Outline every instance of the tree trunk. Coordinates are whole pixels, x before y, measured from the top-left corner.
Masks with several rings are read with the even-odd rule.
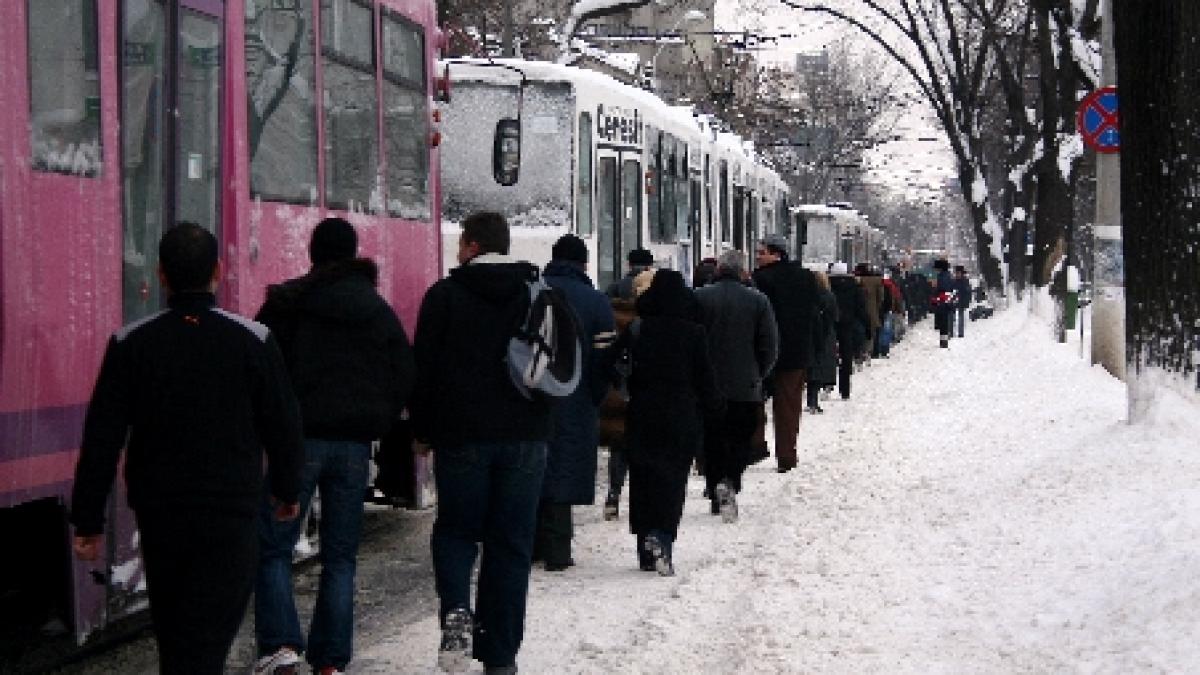
[[[1121,187],[1127,293],[1126,318],[1128,374],[1132,378],[1144,378],[1146,369],[1162,369],[1182,379],[1196,369],[1194,349],[1200,315],[1200,205],[1196,204],[1200,186],[1200,112],[1200,48],[1200,3],[1193,0],[1156,1],[1118,0],[1115,4],[1115,38],[1120,91],[1121,143]]]

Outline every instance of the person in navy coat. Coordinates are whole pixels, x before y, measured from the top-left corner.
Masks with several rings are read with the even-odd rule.
[[[588,250],[584,241],[572,234],[565,234],[552,247],[552,258],[542,274],[547,284],[562,291],[580,321],[584,366],[579,386],[573,394],[558,402],[554,410],[554,432],[551,438],[539,512],[533,559],[543,559],[547,571],[562,571],[575,563],[570,555],[573,530],[571,505],[589,505],[595,503],[598,433],[598,408],[608,390],[609,378],[605,376],[608,352],[615,339],[614,315],[608,297],[594,287],[586,272]]]

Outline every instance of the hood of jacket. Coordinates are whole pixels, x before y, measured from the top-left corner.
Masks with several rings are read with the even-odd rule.
[[[516,260],[507,256],[490,255],[480,257],[450,271],[449,278],[460,284],[473,294],[490,303],[508,303],[518,294],[526,294],[525,283],[538,279],[538,269],[530,263]]]
[[[544,278],[552,276],[570,278],[583,283],[590,287],[594,287],[592,282],[586,271],[576,264],[570,262],[558,260],[553,260],[546,264],[543,274]]]
[[[378,278],[378,268],[372,260],[364,258],[337,261],[317,267],[299,281],[298,308],[311,315],[343,322],[361,322],[370,320],[386,303],[375,289]]]

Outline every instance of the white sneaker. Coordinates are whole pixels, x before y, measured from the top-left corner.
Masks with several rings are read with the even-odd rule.
[[[298,652],[289,647],[281,647],[274,653],[258,659],[253,670],[254,675],[295,675],[301,662]]]

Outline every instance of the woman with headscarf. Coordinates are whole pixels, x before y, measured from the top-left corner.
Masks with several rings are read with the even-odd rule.
[[[705,330],[698,322],[697,305],[680,272],[660,269],[646,291],[637,300],[638,319],[618,338],[617,350],[628,349],[631,356],[631,373],[628,380],[629,401],[626,413],[626,440],[630,474],[629,503],[630,531],[636,535],[640,568],[667,576],[674,574],[672,550],[682,514],[689,471],[696,450],[702,447],[703,415],[718,413],[721,407],[709,358]]]

